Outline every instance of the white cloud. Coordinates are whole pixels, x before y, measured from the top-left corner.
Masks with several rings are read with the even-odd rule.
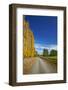
[[[49,53],[52,49],[57,50],[57,45],[45,45],[39,44],[35,44],[35,48],[40,55],[43,51],[43,49],[48,49]]]

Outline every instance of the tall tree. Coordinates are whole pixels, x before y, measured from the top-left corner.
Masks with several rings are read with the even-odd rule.
[[[48,56],[48,49],[43,49],[43,56]]]
[[[51,50],[50,52],[50,56],[57,56],[57,50]]]

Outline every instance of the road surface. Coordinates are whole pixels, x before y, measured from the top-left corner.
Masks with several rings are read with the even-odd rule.
[[[47,60],[44,60],[38,57],[34,58],[36,59],[35,62],[32,67],[30,74],[35,74],[48,73],[56,73],[57,71],[57,65],[52,63]]]

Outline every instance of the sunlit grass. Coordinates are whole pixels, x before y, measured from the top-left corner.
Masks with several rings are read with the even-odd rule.
[[[43,56],[40,58],[44,58],[42,59],[47,60],[51,62],[52,63],[57,64],[57,56]]]
[[[52,62],[56,64],[57,62],[57,56],[48,56],[47,58]]]

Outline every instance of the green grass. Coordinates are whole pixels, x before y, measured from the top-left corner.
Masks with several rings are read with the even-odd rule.
[[[44,61],[46,59],[55,64],[57,64],[57,56],[41,56],[42,59],[43,57]]]
[[[57,56],[47,56],[49,57],[45,57],[51,61],[51,62],[56,64],[57,62]]]

